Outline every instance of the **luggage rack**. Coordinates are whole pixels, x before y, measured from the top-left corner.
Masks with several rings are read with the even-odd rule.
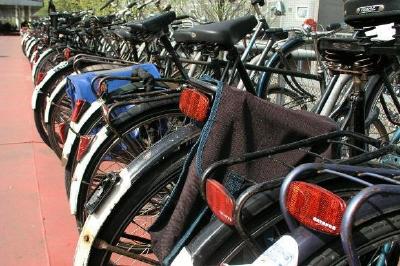
[[[119,66],[123,67],[125,66],[129,66],[137,64],[138,63],[134,62],[114,58],[110,58],[98,56],[83,54],[79,54],[73,57],[73,68],[76,73],[80,73],[84,70],[82,69],[88,65],[86,64],[107,64]]]
[[[358,166],[353,166],[347,165],[310,163],[299,166],[287,175],[281,187],[279,200],[283,217],[291,232],[294,232],[298,226],[298,222],[290,215],[285,205],[287,194],[290,185],[293,181],[303,179],[311,174],[318,175],[329,174],[355,182],[367,187],[355,195],[350,201],[347,206],[343,216],[340,228],[340,234],[342,246],[350,265],[361,266],[360,260],[355,248],[353,240],[352,228],[357,214],[367,201],[371,200],[374,196],[381,195],[389,195],[396,196],[396,200],[400,194],[400,181],[396,180],[400,177],[400,169],[375,168]],[[374,208],[378,208],[379,202],[375,202]],[[369,181],[374,179],[374,183]],[[364,178],[370,179],[367,181]]]
[[[400,154],[400,148],[395,145],[388,145],[382,146],[380,141],[357,133],[346,131],[336,131],[326,134],[317,136],[291,143],[267,149],[244,154],[241,156],[233,157],[218,161],[209,166],[203,173],[200,179],[201,196],[206,200],[206,182],[214,172],[218,169],[264,158],[269,158],[287,166],[293,172],[303,166],[297,167],[288,165],[273,158],[273,155],[290,151],[299,150],[323,161],[322,162],[311,164],[311,163],[303,165],[317,165],[321,168],[325,165],[333,165],[338,167],[350,167],[350,165],[365,163],[391,153]],[[247,230],[243,222],[244,217],[243,212],[244,207],[252,197],[259,193],[279,187],[282,183],[282,177],[277,178],[254,185],[249,187],[237,197],[234,204],[233,225],[245,243],[249,248],[253,255],[258,256],[263,251],[255,240]],[[350,138],[362,141],[372,146],[376,149],[347,159],[332,159],[324,158],[320,155],[307,151],[307,147],[322,141],[336,145],[343,145],[343,147],[356,148],[349,144],[339,139]],[[400,176],[400,170],[387,170],[394,172]],[[389,177],[385,181],[390,183]],[[400,184],[397,180],[395,184]]]

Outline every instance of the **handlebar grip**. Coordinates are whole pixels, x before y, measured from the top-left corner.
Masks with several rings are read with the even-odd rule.
[[[109,0],[99,9],[101,10],[105,9],[107,7],[113,2],[115,1],[113,0]]]
[[[190,16],[188,15],[180,15],[182,16],[177,16],[175,20],[181,20],[190,18]]]
[[[329,24],[326,28],[328,31],[332,31],[340,29],[342,27],[340,23],[331,23],[333,24]]]

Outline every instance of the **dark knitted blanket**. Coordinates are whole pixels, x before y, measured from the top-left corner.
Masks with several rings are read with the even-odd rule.
[[[204,202],[199,195],[199,178],[204,170],[213,163],[222,159],[239,156],[245,153],[278,146],[337,130],[337,125],[331,120],[306,111],[294,111],[268,102],[243,91],[228,87],[224,87],[217,92],[209,118],[202,131],[197,148],[190,157],[187,167],[183,170],[180,181],[168,207],[164,209],[158,220],[151,228],[151,234],[154,252],[161,260],[165,258],[196,216]],[[294,150],[265,158],[232,166],[217,171],[213,177],[228,186],[228,190],[233,194],[241,190],[247,184],[264,182],[272,178],[283,177],[293,167],[303,163],[315,161],[315,157],[299,150]],[[332,156],[330,146],[326,143],[317,143],[309,148],[313,153],[322,154],[328,158]]]

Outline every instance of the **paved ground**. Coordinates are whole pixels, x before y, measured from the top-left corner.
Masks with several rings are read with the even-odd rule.
[[[31,79],[29,61],[23,56],[20,46],[20,38],[16,36],[0,36],[0,261],[0,265],[71,265],[75,246],[78,235],[73,219],[68,210],[63,178],[63,170],[59,161],[49,148],[42,142],[35,129],[30,102],[33,85]]]

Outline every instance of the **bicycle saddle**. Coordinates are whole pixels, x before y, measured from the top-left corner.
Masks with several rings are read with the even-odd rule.
[[[164,29],[176,19],[176,15],[175,12],[171,11],[159,15],[154,17],[152,17],[142,21],[136,21],[127,23],[126,26],[131,28],[132,31],[135,31],[149,33],[158,33],[162,31]]]
[[[396,0],[349,0],[345,2],[344,7],[345,15],[344,19],[347,24],[353,27],[364,27],[381,25],[388,24],[393,22],[398,23],[400,22],[400,1]]]
[[[203,25],[197,25],[191,28],[179,30],[174,32],[173,36],[177,42],[186,43],[211,43],[216,44],[227,47],[232,47],[249,33],[250,33],[257,23],[257,19],[253,16],[245,16],[237,19]]]

